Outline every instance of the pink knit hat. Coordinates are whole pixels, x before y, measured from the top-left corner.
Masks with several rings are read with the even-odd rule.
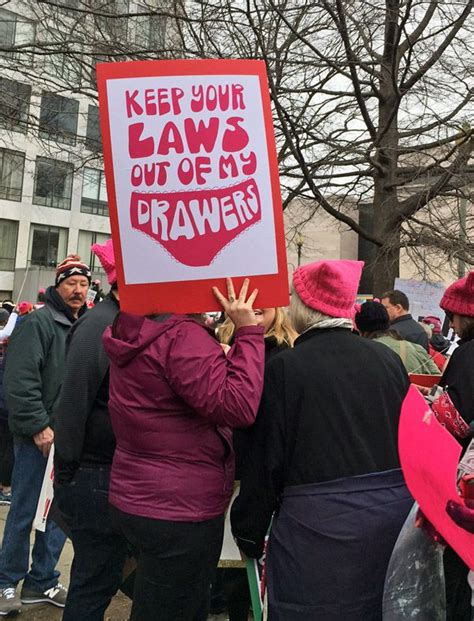
[[[474,271],[471,271],[467,276],[455,282],[447,288],[440,302],[440,307],[445,311],[449,313],[472,317],[474,317]]]
[[[27,314],[33,311],[33,305],[31,302],[27,301],[23,301],[18,304],[18,312],[19,316],[22,316]]]
[[[99,244],[97,243],[91,246],[91,250],[99,259],[102,266],[106,273],[108,282],[111,285],[117,281],[117,278],[114,252],[112,239],[108,239],[104,244]]]
[[[293,275],[293,286],[304,304],[313,309],[333,317],[342,318],[352,318],[354,313],[354,305],[364,262],[348,260],[323,260],[304,265],[296,269]]]
[[[438,317],[430,315],[423,317],[422,322],[431,327],[433,334],[440,334],[442,330],[442,326],[441,321]]]

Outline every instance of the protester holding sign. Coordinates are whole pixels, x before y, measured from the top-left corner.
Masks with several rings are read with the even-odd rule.
[[[245,280],[239,296],[234,293],[233,284],[228,280],[228,300],[216,288],[213,292],[236,327],[235,343],[227,356],[211,331],[195,316],[171,314],[147,318],[121,312],[104,336],[104,347],[110,359],[110,394],[109,409],[117,443],[111,474],[109,499],[124,534],[139,552],[138,564],[131,618],[135,621],[153,621],[159,616],[160,621],[201,621],[207,618],[209,586],[221,551],[225,511],[233,491],[234,462],[231,428],[253,424],[262,392],[264,360],[263,328],[257,325],[252,305],[257,295],[256,289],[247,297],[249,281]]]
[[[474,301],[474,270],[468,276],[457,281],[447,288],[440,303],[441,307],[449,317],[452,327],[460,339],[458,348],[454,350],[440,383],[444,387],[453,405],[461,419],[468,425],[474,421]],[[467,567],[449,547],[445,555],[446,591],[448,610],[448,619],[470,619],[470,590],[467,584]],[[464,526],[463,519],[466,513],[473,510],[453,504],[449,509],[456,520]],[[466,439],[460,441],[465,448],[470,440]]]
[[[275,510],[268,548],[267,563],[269,618],[273,621],[380,619],[385,571],[396,539],[413,501],[406,488],[399,466],[397,447],[398,420],[402,403],[409,386],[408,377],[399,357],[389,349],[353,333],[351,320],[363,263],[356,261],[319,261],[299,268],[294,272],[290,314],[294,327],[300,334],[293,348],[282,352],[266,365],[265,384],[261,405],[250,439],[249,455],[243,472],[240,495],[233,504],[231,522],[239,546],[248,556],[259,557],[262,553],[264,538]]]

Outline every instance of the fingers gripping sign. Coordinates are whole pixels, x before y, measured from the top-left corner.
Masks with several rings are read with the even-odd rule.
[[[253,309],[253,305],[258,293],[258,289],[254,289],[246,301],[249,284],[249,278],[245,279],[237,299],[234,289],[232,278],[226,279],[228,299],[221,293],[217,287],[213,287],[213,293],[222,306],[225,312],[233,322],[237,329],[244,326],[253,325],[257,325]]]

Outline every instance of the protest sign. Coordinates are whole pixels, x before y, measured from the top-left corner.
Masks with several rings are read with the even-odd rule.
[[[256,307],[285,306],[288,302],[288,282],[278,170],[265,65],[260,61],[234,60],[179,60],[98,64],[97,73],[106,180],[122,310],[145,314],[164,311],[197,312],[220,309],[212,294],[211,285],[224,289],[224,277],[233,276],[237,291],[244,276],[250,277],[250,287],[259,289]]]
[[[42,485],[35,515],[33,522],[33,528],[41,532],[45,532],[49,511],[50,511],[54,495],[54,443],[50,450],[44,475]]]
[[[410,311],[414,319],[418,320],[425,316],[438,316],[441,320],[444,316],[444,311],[440,309],[439,304],[446,288],[442,283],[433,283],[425,281],[420,281],[412,279],[404,279],[396,278],[394,288],[403,292],[407,295],[410,303]]]
[[[438,422],[420,393],[411,386],[402,406],[399,428],[399,450],[401,465],[407,486],[413,496],[418,502],[422,511],[435,528],[473,571],[474,569],[474,535],[457,526],[445,511],[448,500],[455,500],[462,503],[456,487],[457,471],[461,450],[460,444]]]

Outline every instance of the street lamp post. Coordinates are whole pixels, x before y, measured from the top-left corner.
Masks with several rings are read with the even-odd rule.
[[[303,243],[303,237],[299,231],[296,238],[297,254],[297,266],[299,267],[301,263],[301,259]]]

